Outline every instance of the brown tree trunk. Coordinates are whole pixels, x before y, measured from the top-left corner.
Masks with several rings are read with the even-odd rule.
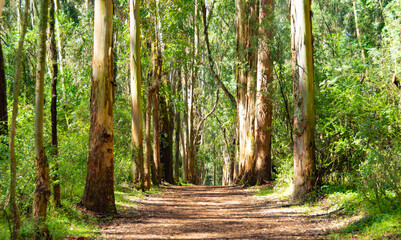
[[[54,0],[52,0],[50,4],[49,19],[49,27],[50,49],[49,47],[52,73],[51,90],[52,94],[51,101],[51,109],[52,131],[52,155],[54,159],[55,163],[55,173],[52,179],[55,182],[53,186],[53,200],[56,206],[61,206],[61,189],[59,181],[58,172],[58,159],[57,161],[58,153],[58,147],[57,124],[57,96],[58,68],[58,60],[56,43],[55,34],[55,4]]]
[[[5,0],[0,0],[0,17],[1,17],[4,5],[5,5]]]
[[[47,207],[50,196],[50,184],[49,167],[45,152],[43,140],[44,98],[44,78],[46,54],[46,45],[47,35],[46,33],[48,17],[48,8],[49,0],[42,0],[40,3],[39,27],[38,50],[36,80],[35,115],[35,158],[37,174],[36,187],[34,195],[33,210],[33,215],[36,225],[36,230],[35,239],[45,239],[50,238],[47,226],[40,224],[46,220]]]
[[[315,165],[314,142],[315,117],[314,94],[314,77],[313,54],[312,24],[311,19],[311,4],[310,0],[291,0],[291,26],[292,44],[291,42],[292,54],[293,84],[294,98],[294,170],[292,202],[300,202],[304,201],[307,194],[311,192],[315,181]]]
[[[5,72],[4,67],[4,60],[1,41],[0,43],[0,137],[3,136],[7,136],[8,130],[8,120],[7,101],[7,89]],[[6,154],[2,154],[3,157]]]
[[[256,48],[253,43],[257,27],[257,8],[255,0],[238,0],[236,5],[237,17],[237,57],[240,64],[237,68],[237,102],[239,150],[239,166],[237,180],[245,184],[251,183],[253,178],[254,156],[253,158],[254,148],[255,104],[256,74]]]
[[[28,21],[29,0],[25,0],[25,7],[23,19],[22,24],[22,28],[18,46],[17,54],[16,59],[16,68],[14,82],[14,89],[13,104],[12,117],[11,121],[9,146],[10,156],[10,169],[11,173],[10,190],[10,200],[11,214],[13,225],[13,229],[11,235],[11,239],[15,240],[19,239],[21,223],[21,220],[17,203],[16,202],[16,191],[17,177],[16,173],[17,163],[15,151],[16,120],[18,112],[20,85],[21,72],[22,66],[22,53],[25,37]]]
[[[258,16],[256,0],[249,0],[248,4],[249,8],[248,26],[247,29],[248,30],[247,37],[247,61],[249,65],[249,69],[247,73],[247,91],[246,96],[247,100],[246,111],[246,121],[247,123],[246,128],[245,159],[244,170],[242,178],[242,183],[254,185],[254,165],[255,129],[255,118],[256,120],[255,111],[256,96],[257,64],[257,44],[254,44],[256,35],[257,37]]]
[[[273,44],[273,14],[274,0],[260,0],[259,17],[259,48],[258,52],[259,58],[258,66],[257,87],[256,115],[255,148],[255,176],[257,184],[262,184],[266,181],[271,180],[271,138],[272,116],[272,92],[273,70],[273,63],[271,53],[271,44]]]
[[[194,60],[197,59],[198,53],[198,35],[199,29],[196,24],[198,12],[197,7],[197,0],[195,0],[195,8],[193,22],[195,31],[193,37],[191,36],[193,48],[193,59],[191,63],[191,71],[190,82],[187,86],[188,92],[188,119],[187,117],[188,125],[188,134],[189,144],[187,147],[187,161],[188,165],[187,166],[188,182],[194,184],[195,184],[195,180],[196,176],[195,171],[195,147],[194,142],[196,137],[195,133],[194,124],[194,90],[197,78],[197,74],[198,68]]]
[[[140,23],[139,0],[130,0],[130,43],[131,55],[130,59],[131,79],[131,102],[132,112],[131,119],[133,148],[132,151],[132,163],[138,171],[140,188],[145,191],[145,184],[147,189],[150,189],[150,174],[146,175],[149,178],[145,178],[144,167],[143,144],[143,131],[142,102],[141,93],[142,85],[141,54],[140,52],[141,48]]]
[[[173,158],[172,154],[173,148],[173,142],[172,133],[173,135],[172,115],[171,106],[167,103],[167,99],[161,95],[159,105],[160,103],[160,116],[161,114],[160,121],[160,158],[162,166],[163,172],[163,177],[165,181],[172,184],[174,183],[173,168]],[[164,84],[169,84],[166,80]]]
[[[188,118],[185,120],[189,123],[187,123],[187,134],[188,141],[186,157],[187,155],[187,175],[188,183],[194,183],[194,146],[193,144],[195,136],[194,133],[194,129],[193,125],[194,121],[194,116],[193,109],[194,101],[193,103],[194,94],[193,90],[194,86],[194,79],[192,75],[195,74],[192,72],[190,80],[192,82],[188,83],[187,81],[188,102],[187,103]]]
[[[160,155],[160,129],[159,120],[160,122],[159,113],[159,108],[160,88],[162,65],[162,59],[161,52],[159,48],[157,40],[158,36],[156,32],[155,36],[156,40],[152,45],[153,59],[153,75],[152,73],[153,79],[152,84],[153,84],[152,88],[154,92],[152,101],[153,109],[153,144],[154,164],[156,171],[157,184],[161,184],[162,173]],[[157,24],[157,21],[154,22]]]
[[[148,89],[146,93],[147,102],[146,106],[145,129],[145,160],[144,164],[145,180],[145,189],[149,190],[151,186],[150,185],[151,174],[152,172],[152,182],[154,183],[158,181],[153,176],[156,173],[152,171],[151,166],[152,156],[151,135],[151,115],[152,117],[151,106],[152,92],[150,88],[150,84],[149,83],[148,88]]]
[[[189,124],[188,117],[189,119],[188,96],[189,95],[188,88],[188,77],[186,72],[185,74],[183,70],[182,75],[182,80],[184,93],[183,96],[183,100],[185,107],[184,111],[184,115],[183,122],[184,120],[183,139],[183,145],[182,143],[183,155],[183,157],[184,155],[182,167],[183,165],[183,175],[182,182],[187,183],[189,179],[188,178],[188,161],[189,157],[188,154],[189,142],[190,144]]]
[[[176,105],[175,114],[175,126],[176,124],[175,131],[175,153],[174,174],[174,179],[175,183],[179,184],[179,172],[180,146],[180,142],[181,122],[181,117],[180,110]],[[177,99],[179,99],[181,94],[181,82],[180,78],[181,76],[181,72],[179,71],[176,77],[176,81],[177,85],[176,90],[176,95]]]
[[[114,144],[113,121],[113,112],[114,90],[112,38],[113,27],[112,23],[113,15],[113,0],[95,0],[95,17],[93,63],[93,70],[91,92],[91,105],[90,109],[91,115],[91,121],[89,145],[89,154],[87,168],[87,176],[84,194],[82,201],[85,207],[90,210],[100,213],[116,213],[114,190],[114,165],[113,152]]]

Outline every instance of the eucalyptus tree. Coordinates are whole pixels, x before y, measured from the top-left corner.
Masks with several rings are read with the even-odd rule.
[[[33,206],[33,215],[36,225],[36,230],[35,239],[45,239],[50,238],[48,230],[42,223],[46,220],[47,209],[48,201],[50,197],[50,185],[49,166],[45,152],[43,135],[44,115],[44,79],[46,55],[46,46],[47,34],[46,34],[48,18],[48,8],[49,0],[40,0],[39,26],[38,49],[36,74],[35,120],[35,159],[37,175]]]
[[[257,84],[256,114],[255,133],[255,147],[254,151],[255,163],[255,176],[257,184],[261,184],[267,180],[271,180],[271,135],[272,129],[272,98],[273,88],[272,84],[273,78],[273,60],[271,52],[271,47],[273,43],[273,22],[274,0],[261,0],[259,7],[259,32],[258,61]]]
[[[114,146],[113,117],[114,85],[113,56],[113,0],[95,0],[94,36],[91,96],[90,110],[91,120],[89,143],[89,154],[87,166],[87,173],[86,184],[82,202],[85,207],[90,210],[101,213],[116,213],[114,190],[114,160],[113,156]]]
[[[12,222],[12,228],[11,239],[19,239],[21,223],[20,213],[19,212],[16,195],[17,177],[17,162],[15,149],[16,124],[18,113],[19,100],[20,84],[21,73],[22,67],[22,54],[28,21],[29,0],[25,0],[25,4],[20,38],[18,43],[18,47],[16,59],[14,83],[14,87],[13,106],[11,122],[9,137],[9,144],[10,166],[11,173],[10,186],[10,202]],[[3,87],[6,89],[6,86]]]
[[[4,66],[4,62],[3,51],[1,41],[0,44],[0,137],[2,136],[6,136],[8,131],[8,122],[7,103],[7,91],[6,78]]]
[[[49,17],[49,28],[50,48],[49,46],[50,63],[52,71],[51,92],[51,111],[52,133],[52,154],[55,160],[55,173],[53,179],[55,182],[53,185],[53,199],[56,206],[61,206],[61,189],[58,177],[58,164],[57,160],[58,154],[58,146],[57,123],[57,100],[58,96],[57,92],[58,72],[58,58],[56,41],[55,30],[55,10],[56,0],[50,0]]]
[[[294,143],[294,171],[292,200],[295,202],[303,201],[308,193],[310,193],[314,185],[315,179],[315,144],[314,140],[315,122],[314,73],[313,50],[311,11],[311,0],[291,0],[291,36],[293,83],[294,101],[294,133],[293,137]]]
[[[140,49],[141,51],[140,20],[140,10],[139,0],[130,0],[130,66],[131,106],[132,110],[131,115],[132,142],[133,146],[132,153],[132,162],[139,174],[139,182],[141,190],[150,189],[150,176],[148,171],[147,176],[145,180],[143,147],[143,125],[141,90],[142,92],[142,66]]]
[[[6,79],[4,61],[3,50],[1,42],[0,43],[0,137],[8,135],[7,134],[8,130],[8,126],[7,95],[7,90]],[[5,3],[5,1],[4,0],[0,0],[0,16],[1,18],[3,8]],[[2,143],[1,139],[0,141],[0,145]],[[5,156],[5,153],[1,155]]]
[[[254,39],[256,35],[257,23],[257,6],[255,0],[238,0],[236,3],[237,25],[237,59],[238,63],[237,70],[237,109],[239,148],[239,170],[237,180],[243,183],[251,183],[254,175],[254,144],[255,122],[255,108],[256,96],[255,92],[256,86],[257,48]]]

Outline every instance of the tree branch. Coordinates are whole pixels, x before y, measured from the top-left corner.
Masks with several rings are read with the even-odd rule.
[[[203,0],[201,2],[204,30],[204,35],[207,47],[207,52],[209,63],[209,69],[211,72],[213,77],[217,84],[218,84],[229,99],[234,109],[236,109],[237,103],[234,96],[232,95],[221,80],[220,78],[214,69],[214,62],[211,54],[209,38],[208,32],[208,28],[206,12],[206,7]]]
[[[216,97],[216,101],[214,106],[212,110],[199,122],[194,139],[193,146],[195,145],[195,142],[198,135],[201,129],[204,122],[216,109],[219,99],[219,88],[217,91]]]

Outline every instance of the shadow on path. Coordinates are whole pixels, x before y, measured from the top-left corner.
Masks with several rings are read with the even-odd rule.
[[[163,193],[149,196],[142,199],[133,199],[139,205],[125,212],[121,212],[121,216],[103,227],[104,239],[154,239],[235,239],[324,239],[326,233],[325,226],[329,220],[310,216],[287,207],[282,207],[282,203],[277,202],[270,199],[255,196],[248,190],[236,187],[187,186],[183,187],[170,186],[165,188]]]

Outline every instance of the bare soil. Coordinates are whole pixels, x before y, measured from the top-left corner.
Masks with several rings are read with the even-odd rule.
[[[235,187],[184,186],[186,187],[170,186],[164,188],[162,193],[153,195],[140,199],[130,199],[138,204],[134,207],[128,207],[121,212],[119,216],[101,227],[104,239],[215,239],[321,239],[325,239],[327,232],[326,227],[331,220],[325,216],[302,213],[281,202],[267,197],[255,196],[252,190]]]

